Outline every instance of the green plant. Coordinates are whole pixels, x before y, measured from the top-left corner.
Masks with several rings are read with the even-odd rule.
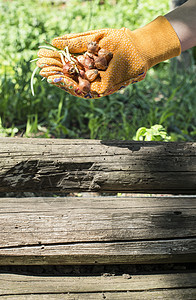
[[[151,128],[142,127],[137,130],[136,135],[134,139],[137,141],[166,141],[166,142],[170,140],[171,138],[167,133],[163,126],[161,125],[156,124],[156,125],[149,127]]]
[[[57,88],[49,85],[46,81],[41,82],[41,78],[37,73],[34,79],[35,97],[31,95],[30,84],[31,74],[35,66],[34,62],[30,63],[30,60],[36,57],[38,46],[43,44],[45,39],[50,42],[53,37],[71,32],[78,32],[105,27],[119,28],[123,26],[133,29],[145,24],[160,14],[167,12],[169,8],[169,0],[165,0],[158,4],[150,0],[131,1],[127,0],[118,1],[112,0],[107,0],[102,4],[98,1],[86,1],[78,0],[68,1],[64,5],[60,1],[56,2],[32,0],[26,1],[19,0],[7,1],[2,0],[0,4],[0,41],[1,45],[0,60],[1,65],[0,74],[0,115],[4,129],[16,128],[19,134],[36,137],[81,138],[112,139],[133,139],[138,129],[142,127],[149,128],[155,124],[163,125],[172,141],[196,141],[196,110],[195,99],[196,89],[195,68],[194,64],[182,74],[169,62],[164,62],[153,68],[147,74],[146,79],[139,83],[128,87],[115,94],[95,100],[85,100],[72,96]]]
[[[1,117],[0,120],[0,137],[6,137],[10,136],[8,137],[13,137],[18,133],[18,129],[16,127],[8,128],[4,128],[2,124]]]

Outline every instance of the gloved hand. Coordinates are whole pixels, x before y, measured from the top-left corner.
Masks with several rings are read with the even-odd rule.
[[[39,50],[38,55],[40,58],[36,64],[42,68],[40,75],[47,77],[48,82],[61,88],[75,96],[86,98],[97,98],[111,94],[128,85],[143,80],[149,68],[162,61],[179,55],[181,51],[180,42],[177,35],[168,20],[161,16],[142,28],[132,31],[126,28],[118,29],[105,29],[97,30],[76,34],[69,34],[56,38],[52,41],[52,45],[63,50],[67,45],[71,53],[84,53],[87,49],[87,44],[92,41],[96,41],[100,47],[105,49],[113,53],[113,57],[106,71],[100,71],[100,77],[91,83],[90,92],[86,93],[82,92],[78,87],[78,83],[72,79],[65,76],[62,72],[62,63],[58,51],[52,51],[44,49]]]

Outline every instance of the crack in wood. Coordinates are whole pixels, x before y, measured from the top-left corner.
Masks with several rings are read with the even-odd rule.
[[[20,293],[12,293],[0,294],[0,296],[7,296],[5,297],[12,296],[21,296],[40,295],[49,295],[47,296],[54,295],[70,295],[71,298],[71,295],[94,295],[103,293],[106,295],[109,293],[116,295],[117,293],[122,294],[120,293],[124,294],[126,291],[128,298],[129,296],[131,297],[133,292],[134,293],[143,294],[145,291],[145,293],[150,292],[155,292],[170,291],[187,290],[196,288],[196,285],[189,285],[191,286],[181,287],[172,287],[143,289],[138,290],[136,289],[132,289],[130,288],[125,291],[125,289],[120,290],[119,288],[117,291],[116,291],[108,289],[104,290],[90,291],[81,291],[61,292],[51,292],[53,291],[47,292],[34,292],[32,291],[28,293],[22,292],[22,294]],[[106,296],[101,299],[107,299],[107,297]],[[74,281],[74,277],[73,275],[73,279]],[[160,296],[161,298],[161,293]]]
[[[3,246],[0,247],[0,250],[13,249],[35,248],[39,248],[41,249],[44,245],[44,247],[61,246],[80,245],[91,244],[95,244],[99,245],[104,244],[110,245],[115,244],[122,244],[122,245],[127,243],[131,245],[131,244],[138,243],[147,243],[160,242],[158,243],[166,242],[185,241],[183,240],[196,243],[196,236],[185,236],[187,237],[182,237],[178,238],[174,237],[170,238],[162,238],[146,239],[120,240],[109,240],[95,241],[83,241],[71,242],[45,243],[43,244],[39,241],[38,243],[25,245]]]

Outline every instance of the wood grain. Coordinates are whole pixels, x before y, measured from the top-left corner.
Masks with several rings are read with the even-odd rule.
[[[94,197],[89,198],[77,197],[4,198],[0,198],[0,265],[13,264],[83,264],[102,263],[106,264],[119,263],[139,263],[184,262],[196,261],[196,197],[187,196],[187,197],[175,196],[171,197]]]
[[[196,277],[196,273],[176,273],[172,274],[136,275],[129,276],[129,280],[122,276],[89,276],[87,277],[83,276],[79,277],[73,276],[29,276],[14,274],[0,274],[0,296],[6,297],[6,295],[10,297],[17,296],[22,298],[19,299],[27,299],[24,297],[29,297],[28,299],[48,299],[60,299],[59,296],[63,299],[159,299],[172,299],[171,296],[180,296],[173,299],[183,299],[181,296],[188,296],[184,299],[195,299],[196,291],[195,287]],[[104,295],[109,297],[104,298]],[[143,298],[140,296],[146,296]]]
[[[188,288],[186,289],[173,289],[145,292],[147,291],[132,292],[128,291],[124,292],[115,292],[85,293],[74,293],[62,294],[64,293],[56,294],[38,294],[18,295],[14,295],[14,300],[50,300],[54,300],[58,299],[63,300],[104,300],[104,299],[111,300],[149,300],[155,299],[168,300],[174,299],[175,300],[191,300],[196,299],[196,289],[192,288]],[[13,300],[13,295],[9,296],[3,296],[3,300]]]
[[[129,192],[161,193],[196,194],[196,143],[192,142],[180,143],[117,141],[79,140],[44,139],[0,138],[0,192],[16,192],[20,191],[41,192],[99,191],[100,192],[120,192],[124,191]]]

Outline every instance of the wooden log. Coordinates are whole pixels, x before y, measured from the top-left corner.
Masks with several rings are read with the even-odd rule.
[[[129,192],[195,194],[196,192],[196,143],[175,143],[119,141],[77,140],[45,139],[0,138],[0,192],[16,192],[20,191],[39,192],[56,192],[85,191],[112,192]]]
[[[104,197],[84,198],[80,197],[48,198],[44,197],[36,198],[0,198],[0,265],[70,264],[109,264],[134,263],[191,262],[196,261],[196,197],[174,197],[144,197],[140,198],[118,197]]]
[[[29,276],[14,274],[0,274],[0,296],[3,296],[3,299],[29,299],[95,299],[153,299],[195,299],[196,293],[195,285],[196,279],[196,273],[176,273],[172,274],[136,275],[127,276],[83,276],[79,277],[73,276]]]

